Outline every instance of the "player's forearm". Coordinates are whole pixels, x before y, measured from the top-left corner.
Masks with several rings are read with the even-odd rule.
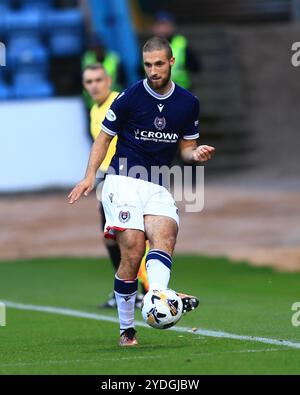
[[[109,145],[112,139],[113,138],[104,132],[101,132],[98,136],[93,145],[92,148],[90,155],[86,172],[86,177],[95,177],[97,171],[105,158]]]

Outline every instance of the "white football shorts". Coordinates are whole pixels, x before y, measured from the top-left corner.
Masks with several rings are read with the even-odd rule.
[[[179,226],[178,209],[172,196],[166,188],[157,184],[139,179],[118,175],[107,175],[103,186],[102,195],[102,202],[105,214],[106,221],[104,231],[104,237],[115,239],[115,231],[118,230],[122,231],[126,229],[136,229],[144,231],[144,215],[152,215],[165,216],[173,218]]]

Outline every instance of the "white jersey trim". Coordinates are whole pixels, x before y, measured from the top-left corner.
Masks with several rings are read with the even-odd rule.
[[[193,135],[189,135],[183,136],[183,139],[187,140],[191,140],[199,138],[199,133]]]
[[[168,98],[173,94],[175,87],[175,85],[173,81],[171,81],[172,85],[170,91],[163,95],[159,94],[152,89],[149,85],[146,78],[145,80],[144,78],[143,83],[144,87],[149,94],[155,98],[159,100],[164,100]]]
[[[101,127],[102,130],[106,133],[112,136],[118,135],[117,134],[117,133],[111,130],[102,124]]]

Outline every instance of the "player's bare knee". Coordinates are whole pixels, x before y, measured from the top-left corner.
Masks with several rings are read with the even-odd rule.
[[[117,240],[121,250],[121,255],[123,259],[126,259],[132,262],[139,262],[143,256],[145,248],[145,237],[143,232],[139,231],[128,230],[117,234]]]

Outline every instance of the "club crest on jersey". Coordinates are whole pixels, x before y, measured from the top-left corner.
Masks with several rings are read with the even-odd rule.
[[[164,129],[166,125],[166,121],[165,117],[156,117],[154,121],[154,126],[155,124],[156,129],[160,131]]]
[[[129,221],[131,216],[130,217],[130,212],[128,211],[120,211],[119,216],[119,220],[123,223],[125,223]]]

